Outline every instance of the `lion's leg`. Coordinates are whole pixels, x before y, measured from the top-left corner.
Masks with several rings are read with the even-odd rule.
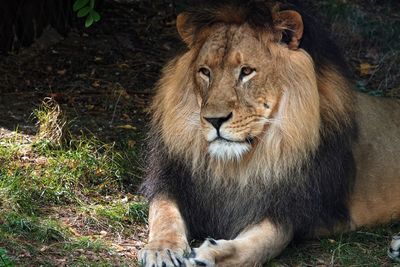
[[[150,205],[149,216],[149,237],[148,244],[139,252],[139,262],[141,266],[158,267],[184,266],[184,253],[190,250],[187,239],[185,224],[177,206],[175,202],[165,197],[160,197],[153,200]]]
[[[266,261],[276,256],[285,248],[292,238],[292,230],[285,228],[276,226],[266,219],[260,223],[245,230],[234,239],[232,240],[220,240],[208,239],[198,248],[193,250],[190,260],[192,264],[209,267],[214,266],[222,267],[235,266],[245,267],[246,266],[261,266]]]

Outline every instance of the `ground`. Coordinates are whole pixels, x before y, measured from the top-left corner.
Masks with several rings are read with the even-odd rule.
[[[65,39],[50,31],[32,48],[0,58],[0,230],[0,266],[136,266],[137,251],[143,246],[147,235],[146,221],[147,205],[136,193],[141,180],[141,173],[145,163],[142,154],[147,118],[146,114],[156,81],[165,62],[182,48],[174,27],[176,11],[185,7],[173,5],[172,1],[107,1],[102,12],[102,20],[87,30],[71,32]],[[357,89],[381,97],[400,97],[400,28],[399,3],[394,2],[326,0],[322,1],[306,1],[306,6],[327,28],[342,47],[351,69]],[[376,229],[364,229],[353,233],[293,244],[277,259],[270,262],[268,266],[346,266],[350,265],[377,266],[392,265],[385,253],[391,237],[400,231],[400,224],[394,224]]]

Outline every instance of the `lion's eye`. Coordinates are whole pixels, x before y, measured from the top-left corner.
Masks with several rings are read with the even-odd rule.
[[[204,67],[202,67],[199,69],[199,73],[209,78],[210,78],[210,74],[211,74],[209,69]]]
[[[252,74],[255,74],[255,69],[247,66],[245,66],[241,68],[239,78],[240,80],[245,81],[249,80],[252,76],[255,76]],[[247,77],[248,79],[245,78]]]
[[[241,70],[241,74],[244,76],[249,75],[255,70],[249,67],[243,67]]]

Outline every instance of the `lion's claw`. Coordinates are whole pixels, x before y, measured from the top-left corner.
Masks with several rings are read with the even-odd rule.
[[[139,262],[141,267],[188,267],[192,265],[188,261],[188,260],[183,257],[183,253],[176,252],[169,249],[158,249],[160,250],[152,249],[148,249],[144,248],[139,253]]]

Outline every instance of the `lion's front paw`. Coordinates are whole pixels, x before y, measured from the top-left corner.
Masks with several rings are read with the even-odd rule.
[[[188,261],[184,256],[184,251],[182,250],[163,249],[159,248],[155,248],[150,245],[142,249],[139,253],[138,258],[140,266],[145,267],[188,267],[192,265]]]
[[[235,252],[235,248],[232,241],[222,240],[216,240],[209,238],[198,248],[194,248],[189,256],[190,260],[190,263],[196,266],[214,267],[217,266],[226,266],[219,260],[226,258],[230,256]]]

